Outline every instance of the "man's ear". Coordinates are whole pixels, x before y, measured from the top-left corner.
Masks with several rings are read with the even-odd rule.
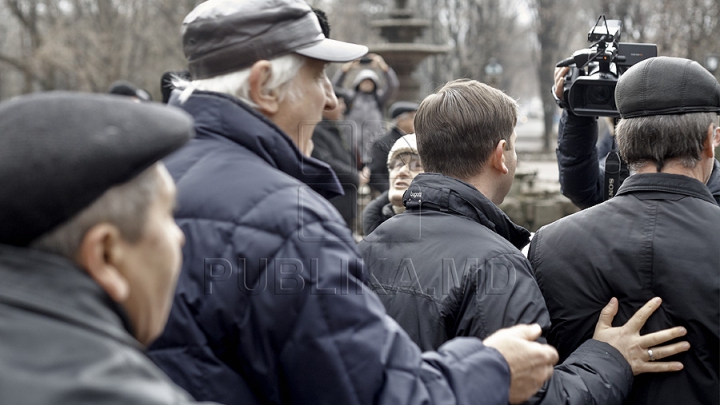
[[[250,88],[249,93],[250,100],[258,106],[258,110],[268,117],[275,115],[279,109],[279,98],[276,90],[270,91],[266,91],[266,86],[271,77],[272,72],[271,63],[266,60],[261,60],[254,63],[250,70],[249,81]]]
[[[715,127],[713,131],[713,125],[711,125],[711,129],[710,130],[712,134],[712,145],[713,149],[718,147],[719,145],[720,147],[720,126]]]
[[[123,252],[121,244],[122,240],[119,230],[113,224],[101,223],[94,226],[84,235],[78,254],[77,259],[80,264],[89,274],[107,293],[114,301],[121,303],[125,301],[129,294],[129,283],[117,266],[122,257]]]
[[[505,157],[504,153],[507,146],[507,141],[503,139],[499,141],[492,153],[490,157],[491,168],[492,167],[497,170],[503,174],[508,174],[509,170],[505,163]]]

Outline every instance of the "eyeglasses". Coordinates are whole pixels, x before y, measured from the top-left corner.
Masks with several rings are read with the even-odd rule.
[[[423,171],[423,167],[419,155],[414,154],[410,155],[408,154],[402,155],[390,161],[388,165],[389,172],[398,171],[407,164],[409,170],[413,172],[419,172]]]

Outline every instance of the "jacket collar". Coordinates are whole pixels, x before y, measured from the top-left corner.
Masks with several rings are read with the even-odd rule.
[[[407,134],[406,133],[396,126],[393,126],[393,128],[391,130],[392,135],[396,142],[398,140],[403,136]]]
[[[224,94],[196,90],[187,101],[179,106],[194,116],[197,138],[210,137],[224,138],[243,146],[275,168],[301,181],[326,198],[330,198],[344,194],[335,174],[327,164],[311,157],[304,156],[290,138],[272,122],[238,99]]]
[[[647,173],[632,175],[625,180],[619,189],[617,195],[634,193],[636,192],[657,191],[688,196],[702,199],[712,203],[717,204],[707,186],[699,181],[690,177],[682,175],[663,173]]]
[[[710,178],[707,183],[707,186],[719,206],[720,204],[720,161],[716,160],[714,163],[714,167],[712,172]]]
[[[21,308],[83,328],[90,330],[142,350],[142,345],[132,337],[130,325],[123,309],[113,301],[89,275],[69,261],[59,256],[31,249],[0,245],[0,304]]]
[[[530,233],[524,228],[513,223],[507,215],[473,186],[460,180],[437,173],[422,173],[415,178],[403,197],[403,201],[408,211],[432,210],[452,213],[472,220],[488,228],[501,236],[520,249],[529,243]]]

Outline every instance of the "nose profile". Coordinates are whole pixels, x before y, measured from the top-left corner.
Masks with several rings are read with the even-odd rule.
[[[398,171],[397,175],[399,176],[401,175],[404,177],[410,177],[410,164],[408,161],[406,164],[402,165]]]

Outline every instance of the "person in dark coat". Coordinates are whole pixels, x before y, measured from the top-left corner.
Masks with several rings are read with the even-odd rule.
[[[180,271],[182,233],[172,218],[176,189],[165,167],[157,161],[185,144],[193,134],[191,118],[177,109],[148,103],[141,105],[128,99],[106,95],[54,92],[19,97],[0,105],[0,188],[0,337],[0,403],[18,405],[133,404],[172,405],[197,403],[147,358],[144,348],[162,332],[170,310],[173,290]]]
[[[408,134],[398,139],[391,148],[386,159],[386,167],[391,169],[392,176],[388,181],[390,188],[375,199],[370,202],[363,212],[363,225],[364,235],[370,234],[382,223],[397,214],[406,211],[402,201],[403,195],[412,181],[418,174],[423,172],[422,164],[417,149],[416,134]]]
[[[519,323],[538,323],[547,331],[550,327],[550,318],[530,265],[519,249],[529,242],[529,232],[513,223],[497,206],[509,191],[516,165],[515,142],[516,102],[500,91],[477,81],[459,80],[449,83],[421,103],[416,116],[417,143],[425,172],[415,178],[403,197],[406,211],[387,220],[358,245],[368,270],[367,284],[377,293],[388,312],[423,350],[434,350],[448,340],[461,336],[485,337],[499,329]],[[547,385],[531,399],[531,403],[556,404],[620,404],[629,391],[633,373],[649,370],[647,360],[637,361],[641,351],[627,351],[624,345],[595,335],[558,367]],[[675,337],[681,332],[677,328],[668,336]],[[643,342],[652,341],[653,337],[644,335]]]
[[[389,110],[389,115],[393,123],[391,130],[375,141],[372,145],[370,152],[370,161],[368,165],[370,172],[370,177],[369,186],[377,193],[383,193],[389,190],[389,174],[387,166],[387,158],[390,150],[397,140],[405,135],[414,133],[414,119],[418,104],[410,102],[399,101],[392,104]]]
[[[655,331],[674,325],[686,327],[691,349],[672,358],[684,364],[684,372],[637,376],[626,404],[716,404],[720,402],[719,366],[720,354],[720,236],[720,210],[705,183],[713,175],[714,149],[719,143],[720,86],[712,75],[696,62],[679,58],[656,57],[646,60],[630,68],[618,81],[615,97],[622,118],[616,130],[619,151],[635,174],[626,180],[612,199],[541,228],[533,239],[529,254],[541,290],[546,299],[552,322],[547,340],[557,347],[563,358],[589,339],[593,332],[593,322],[605,301],[616,296],[620,301],[618,320],[623,321],[646,299],[657,295],[663,299],[663,307],[647,321],[646,331]],[[653,345],[645,348],[647,360],[666,357],[664,351]]]
[[[181,107],[194,118],[197,138],[165,161],[178,186],[177,222],[186,235],[183,265],[169,322],[161,337],[150,348],[149,355],[173,380],[199,399],[213,399],[229,405],[271,403],[315,404],[436,403],[491,404],[520,403],[538,390],[551,373],[557,354],[551,347],[531,341],[541,333],[536,324],[505,329],[485,339],[461,339],[447,343],[436,352],[423,353],[385,312],[377,296],[362,284],[362,262],[348,227],[327,199],[343,192],[330,166],[309,156],[312,144],[310,135],[325,110],[335,109],[336,99],[324,69],[326,61],[352,61],[368,51],[366,47],[325,39],[318,20],[308,5],[298,0],[209,0],[192,11],[184,21],[183,42],[193,80],[182,85]]]
[[[343,189],[343,195],[332,198],[330,202],[339,212],[350,229],[355,232],[355,223],[357,212],[358,188],[368,183],[368,177],[357,169],[357,161],[353,146],[348,138],[348,127],[342,122],[345,110],[345,99],[347,95],[343,89],[335,87],[335,94],[338,100],[336,109],[323,111],[323,119],[316,127],[313,134],[313,141],[314,147],[311,156],[329,165],[336,175]]]
[[[605,181],[604,162],[606,155],[600,155],[596,144],[598,137],[598,128],[597,117],[577,116],[564,109],[558,127],[558,145],[556,150],[559,172],[559,179],[562,194],[569,198],[580,209],[591,207],[604,201],[604,194],[603,190]],[[712,174],[706,184],[718,205],[720,205],[720,162],[715,160]],[[563,100],[564,79],[569,67],[555,69],[555,83],[553,90],[556,98]],[[619,180],[623,181],[628,177],[629,173],[623,172]]]

